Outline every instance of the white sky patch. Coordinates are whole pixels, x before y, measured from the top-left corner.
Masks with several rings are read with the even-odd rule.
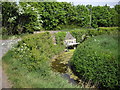
[[[83,0],[85,1],[81,0],[56,0],[59,2],[119,2],[119,0]]]
[[[74,2],[74,5],[88,5],[89,4],[93,6],[103,6],[107,4],[108,6],[113,7],[117,4],[119,3],[117,2]]]
[[[97,5],[102,6],[103,6],[107,4],[108,6],[113,7],[117,4],[118,4],[118,3],[120,0],[57,0],[57,2],[73,2],[74,5],[88,5],[89,4],[93,6],[99,6]],[[18,5],[20,0],[16,0],[17,2]],[[33,1],[34,1],[35,0],[33,0]]]
[[[88,5],[89,4],[93,6],[102,6],[106,5],[106,4],[112,8],[117,4],[118,4],[119,0],[56,0],[59,2],[73,2],[74,5]]]
[[[15,1],[17,2],[18,5],[20,0]]]

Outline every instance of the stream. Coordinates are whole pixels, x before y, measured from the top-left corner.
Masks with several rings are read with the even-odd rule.
[[[54,57],[52,60],[51,66],[53,71],[55,72],[59,72],[62,77],[68,80],[68,83],[70,83],[77,86],[81,86],[81,88],[97,88],[93,85],[92,85],[88,82],[84,82],[81,77],[81,80],[74,72],[71,68],[70,61],[71,58],[74,52],[74,50],[70,50],[67,52],[63,52],[60,54]]]
[[[78,85],[79,81],[77,77],[78,76],[75,76],[70,68],[70,66],[69,62],[71,57],[72,57],[74,50],[72,50],[68,52],[64,52],[57,56],[52,60],[52,62],[51,66],[53,71],[55,72],[59,72],[63,78],[67,79],[69,83],[73,84],[74,85]]]

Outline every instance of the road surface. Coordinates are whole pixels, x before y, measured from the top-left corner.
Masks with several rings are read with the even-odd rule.
[[[11,82],[9,81],[7,76],[4,70],[2,70],[2,58],[7,51],[12,48],[13,45],[17,43],[17,42],[21,40],[22,39],[14,39],[12,40],[0,40],[0,81],[1,85],[0,83],[0,89],[3,88],[10,88],[13,86],[9,83]]]

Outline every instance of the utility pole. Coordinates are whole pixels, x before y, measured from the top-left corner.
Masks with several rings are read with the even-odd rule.
[[[92,16],[92,8],[90,9],[87,7],[86,7],[89,12],[90,20],[90,24],[89,22],[90,26],[91,28]]]
[[[93,8],[89,9],[90,13],[90,28],[91,28],[92,16],[92,9]]]

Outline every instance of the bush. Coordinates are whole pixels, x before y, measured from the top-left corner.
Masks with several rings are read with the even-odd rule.
[[[66,32],[59,32],[55,34],[56,39],[56,43],[60,45],[61,45],[65,44],[63,42],[65,38],[66,34]]]
[[[73,30],[69,32],[74,36],[72,37],[75,37],[77,41],[78,42],[82,42],[82,36],[85,35],[87,36],[88,35],[88,31],[83,29],[81,30]]]
[[[21,42],[19,42],[17,46],[14,50],[13,52],[15,52],[15,55],[13,57],[21,62],[22,66],[26,68],[31,71],[40,69],[41,68],[40,64],[49,60],[52,56],[56,54],[62,50],[62,47],[58,48],[60,49],[54,48],[58,46],[53,47],[55,46],[53,45],[51,35],[47,32],[48,33],[43,33],[39,34],[31,35],[24,36]]]
[[[94,36],[102,35],[102,34],[111,34],[112,35],[112,34],[117,34],[118,33],[118,28],[117,27],[107,27],[105,28],[105,27],[100,27],[98,30],[97,29],[76,29],[76,30],[72,30],[70,32],[77,39],[77,42],[83,42],[83,38],[85,39],[87,39],[88,37],[94,37]],[[83,37],[84,36],[84,37]]]
[[[93,38],[91,38],[87,40],[83,43],[79,45],[79,46],[74,53],[74,54],[71,61],[72,64],[75,69],[75,70],[78,74],[78,76],[83,78],[86,81],[90,81],[100,87],[114,88],[119,85],[118,78],[119,80],[119,75],[118,73],[120,72],[118,68],[118,51],[117,53],[118,47],[118,37],[117,35],[111,36],[113,35],[101,35]]]
[[[4,27],[2,27],[2,35],[8,35],[7,29]]]

